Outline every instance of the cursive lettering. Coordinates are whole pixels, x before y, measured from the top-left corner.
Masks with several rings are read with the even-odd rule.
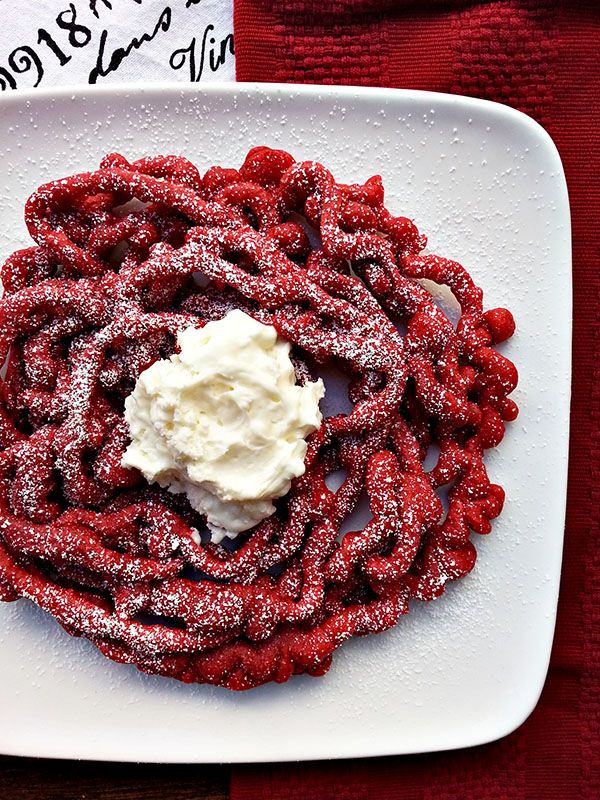
[[[8,89],[16,89],[17,85],[15,80],[12,74],[4,67],[0,67],[0,90],[5,91]]]
[[[229,54],[234,54],[234,43],[233,34],[228,34],[218,42],[212,34],[216,28],[210,23],[205,29],[199,47],[195,36],[187,46],[176,50],[172,53],[169,62],[172,69],[178,70],[187,65],[191,82],[199,82],[204,72],[206,63],[212,72],[216,72],[225,62]]]
[[[133,50],[137,50],[145,43],[152,41],[159,33],[168,31],[171,24],[172,15],[171,8],[167,6],[161,13],[156,24],[151,32],[144,32],[138,37],[134,37],[126,47],[117,47],[111,54],[107,63],[105,63],[105,55],[108,32],[105,28],[101,33],[100,38],[96,64],[89,74],[89,84],[96,84],[98,77],[104,77],[118,69],[125,58],[129,56]]]
[[[89,6],[90,10],[96,18],[99,18],[99,13],[97,7],[98,0],[89,0]],[[107,9],[112,10],[112,5],[110,0],[101,0],[104,4]]]
[[[33,86],[37,87],[42,79],[44,72],[41,60],[33,48],[26,46],[20,46],[11,52],[8,58],[8,65],[15,73],[20,74],[27,72],[33,68],[35,69],[36,75]]]

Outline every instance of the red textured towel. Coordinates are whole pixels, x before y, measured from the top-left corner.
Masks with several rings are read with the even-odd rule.
[[[354,798],[430,800],[571,800],[600,799],[600,181],[600,2],[596,0],[500,0],[493,2],[426,0],[236,0],[234,17],[238,80],[352,84],[413,88],[471,95],[507,103],[534,117],[545,126],[556,142],[565,166],[572,207],[574,304],[573,389],[566,542],[557,628],[549,676],[537,709],[518,731],[496,743],[463,751],[411,757],[234,768],[232,777],[231,800]]]

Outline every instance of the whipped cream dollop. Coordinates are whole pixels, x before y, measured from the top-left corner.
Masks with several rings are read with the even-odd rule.
[[[220,541],[225,535],[233,537],[274,513],[273,500],[284,495],[290,488],[291,479],[303,474],[307,446],[305,437],[320,426],[322,418],[318,403],[326,391],[321,380],[298,386],[290,356],[290,344],[279,338],[274,327],[260,323],[240,310],[233,310],[220,320],[207,323],[203,328],[188,327],[177,335],[179,351],[167,360],[159,360],[140,374],[133,391],[125,400],[125,416],[132,440],[122,459],[123,466],[137,468],[149,482],[155,482],[175,493],[185,492],[192,506],[206,517],[214,541]]]

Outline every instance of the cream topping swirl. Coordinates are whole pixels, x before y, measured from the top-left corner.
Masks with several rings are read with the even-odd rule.
[[[189,327],[179,332],[177,340],[179,351],[166,360],[159,360],[140,374],[133,391],[125,400],[125,416],[132,440],[122,459],[123,466],[139,469],[150,483],[155,482],[173,492],[185,492],[192,506],[206,517],[214,541],[246,531],[274,512],[273,501],[288,492],[292,479],[303,474],[307,446],[305,438],[320,426],[322,417],[318,404],[326,392],[321,379],[298,386],[290,354],[290,344],[279,338],[274,327],[260,323],[240,310],[233,310],[220,320],[207,323],[203,328]]]

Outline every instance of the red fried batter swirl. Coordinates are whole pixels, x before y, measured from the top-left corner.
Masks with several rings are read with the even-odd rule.
[[[149,672],[241,690],[303,672],[318,676],[328,670],[334,650],[348,637],[382,631],[394,625],[412,598],[431,599],[472,569],[476,555],[470,533],[487,534],[504,501],[503,488],[490,482],[483,462],[484,449],[498,445],[518,409],[508,397],[517,383],[516,369],[492,346],[512,336],[515,324],[505,308],[483,312],[481,291],[460,264],[421,252],[426,242],[409,219],[393,216],[383,205],[383,188],[377,176],[362,185],[342,185],[318,162],[296,163],[288,153],[258,147],[250,151],[240,171],[213,167],[202,177],[189,161],[173,156],[144,158],[131,164],[118,154],[105,157],[99,170],[45,184],[26,203],[26,223],[37,246],[14,253],[1,268],[5,294],[0,306],[0,351],[7,365],[0,396],[0,599],[29,598],[52,614],[70,634],[88,637],[106,656]],[[122,408],[142,369],[174,352],[178,330],[219,318],[235,306],[273,327],[291,343],[299,383],[309,379],[319,364],[330,363],[348,377],[352,412],[327,418],[309,438],[305,474],[296,480],[274,514],[243,537],[235,548],[198,540],[205,523],[183,496],[170,494],[119,464],[129,440]],[[461,305],[460,321],[453,327],[420,280],[447,285]],[[373,516],[364,529],[340,534],[340,529],[365,491]],[[426,472],[423,462],[431,445],[440,449],[435,468]],[[329,475],[344,469],[342,486],[333,491]],[[437,490],[450,485],[445,512]]]

